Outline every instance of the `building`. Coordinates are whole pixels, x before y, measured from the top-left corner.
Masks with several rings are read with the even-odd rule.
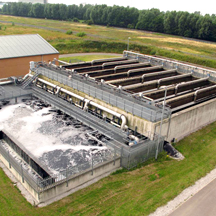
[[[18,0],[18,2],[26,3],[30,3],[34,4],[38,3],[43,4],[47,4],[48,2],[48,0]]]
[[[47,62],[59,57],[59,52],[53,47],[44,39],[40,35],[36,34],[30,35],[16,35],[0,36],[0,78],[4,78],[12,76],[22,76],[29,72],[29,61],[43,61]]]

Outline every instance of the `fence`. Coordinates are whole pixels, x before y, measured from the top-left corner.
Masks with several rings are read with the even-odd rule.
[[[7,87],[9,86],[2,87],[4,86],[1,86],[0,91],[0,101],[5,100],[7,100],[20,97],[25,96],[31,95],[32,93],[31,89],[25,90],[24,90],[17,86],[10,86],[10,88]]]
[[[144,162],[151,158],[156,157],[157,152],[157,148],[159,153],[163,151],[164,138],[159,136],[154,140],[146,140],[141,144],[136,145],[138,146],[133,146],[127,149],[128,148],[122,148],[121,153],[121,166],[127,169],[131,169]],[[159,143],[158,141],[159,138]]]
[[[18,162],[11,154],[11,153],[4,148],[1,143],[1,139],[0,142],[0,153],[8,163],[10,169],[12,166],[16,171],[22,178],[22,183],[26,182],[25,181],[37,192],[39,191],[38,188],[38,183],[39,181],[37,179],[30,175],[30,173],[23,168],[23,164]]]
[[[133,146],[129,146],[124,143],[121,143],[109,137],[110,138],[103,143],[103,144],[107,146],[109,149],[113,149],[115,155],[117,156],[121,156],[121,166],[129,170],[146,161],[151,158],[156,157],[157,157],[157,152],[159,153],[163,151],[164,139],[164,137],[159,135],[160,134],[155,134],[153,141],[148,138],[141,135],[136,136],[140,139],[138,144]],[[94,133],[93,131],[89,134]]]
[[[12,153],[4,148],[2,145],[2,140],[0,140],[0,153],[8,163],[9,164],[9,168],[13,167],[16,171],[22,178],[22,182],[24,183],[25,181],[38,193],[55,186],[62,183],[63,182],[67,182],[69,178],[74,176],[76,174],[80,174],[85,171],[91,169],[92,174],[93,176],[93,171],[95,167],[103,162],[110,161],[114,160],[114,164],[116,159],[118,157],[119,157],[113,150],[109,149],[105,151],[101,151],[99,157],[98,156],[96,160],[93,154],[91,160],[85,163],[70,167],[63,171],[58,174],[54,175],[51,177],[45,179],[41,179],[39,175],[34,175],[26,169],[23,167],[25,167],[22,161],[23,160],[16,160]]]
[[[52,68],[40,67],[39,69],[41,74],[53,80],[55,80],[63,84],[71,87],[88,95],[103,101],[126,111],[135,115],[153,122],[158,122],[161,118],[162,111],[160,108],[156,107],[149,101],[143,100],[136,98],[132,97],[131,93],[126,92],[121,90],[115,89],[107,85],[100,82],[99,83],[86,77],[80,76],[79,74],[75,74],[71,72],[71,77],[68,76],[69,72],[62,69],[57,70],[56,68]],[[165,110],[164,118],[167,118],[171,113],[168,107]]]
[[[91,170],[92,176],[95,167],[103,162],[109,161],[113,161],[113,164],[115,164],[115,160],[121,156],[121,166],[127,169],[130,169],[137,166],[139,164],[144,162],[150,158],[155,157],[157,148],[160,153],[163,149],[163,145],[164,141],[163,137],[156,136],[156,139],[152,141],[150,140],[144,140],[139,144],[131,147],[127,146],[123,147],[123,144],[120,146],[114,144],[114,140],[105,142],[105,144],[109,149],[100,152],[98,156],[97,154],[97,159],[95,159],[95,155],[92,155],[91,160],[85,163],[70,167],[56,175],[52,175],[52,177],[47,178],[43,179],[38,175],[34,175],[25,168],[22,162],[18,162],[12,154],[2,146],[2,140],[0,140],[0,153],[5,159],[9,163],[9,168],[13,167],[19,174],[22,178],[23,184],[25,181],[38,193],[42,192],[57,185],[64,183],[68,184],[68,180],[72,177],[77,174],[81,174],[87,170]],[[160,141],[158,146],[158,137]]]

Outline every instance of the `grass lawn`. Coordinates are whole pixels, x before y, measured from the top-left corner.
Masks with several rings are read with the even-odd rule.
[[[176,144],[175,147],[182,152],[185,157],[183,161],[177,161],[169,159],[163,152],[159,157],[158,161],[151,160],[145,163],[142,167],[129,171],[122,170],[115,173],[86,188],[79,191],[61,200],[46,207],[42,208],[33,207],[28,203],[25,200],[17,189],[10,181],[0,169],[0,183],[1,187],[0,194],[0,215],[77,215],[147,215],[152,212],[158,207],[165,204],[179,194],[182,190],[195,183],[195,181],[204,176],[210,171],[215,168],[216,162],[216,123],[214,123],[189,136]]]
[[[27,18],[1,15],[0,20],[8,21],[12,21],[15,23],[23,23],[38,26],[49,27],[66,31],[70,29],[73,33],[71,36],[61,32],[51,31],[42,29],[23,27],[22,26],[0,23],[2,30],[0,30],[0,35],[38,33],[42,36],[60,51],[60,53],[89,52],[115,52],[122,53],[123,49],[127,48],[128,37],[131,37],[130,44],[130,48],[136,51],[139,51],[145,54],[159,55],[169,57],[173,57],[179,60],[189,61],[196,61],[192,57],[202,58],[196,63],[208,66],[208,59],[215,62],[209,66],[216,65],[216,61],[214,60],[216,56],[215,47],[216,49],[216,43],[198,40],[188,39],[181,37],[151,32],[118,28],[109,27],[94,25],[89,26],[89,25],[82,23],[77,23],[73,22],[42,19]],[[87,46],[86,41],[96,41],[103,45],[97,46]],[[81,38],[77,36],[77,32],[85,32],[87,35]],[[118,44],[122,44],[122,46],[117,46]],[[3,29],[6,25],[6,30]],[[106,45],[102,44],[106,42]]]
[[[91,61],[96,59],[100,59],[113,58],[122,57],[122,55],[115,55],[117,56],[109,55],[90,55],[86,54],[88,55],[82,56],[66,57],[60,58],[60,60],[68,62],[71,60],[72,64],[74,62],[80,61],[84,61],[86,62]]]

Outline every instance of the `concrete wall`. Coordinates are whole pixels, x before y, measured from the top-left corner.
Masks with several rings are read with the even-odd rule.
[[[113,172],[120,168],[120,157],[115,160],[115,165],[113,160],[102,163],[98,165],[93,168],[93,176],[92,173],[92,169],[89,169],[79,174],[69,177],[68,181],[64,180],[56,183],[49,188],[39,193],[31,187],[31,185],[26,181],[22,182],[22,177],[11,165],[11,169],[7,160],[0,154],[0,159],[10,171],[16,178],[38,202],[38,203],[35,204],[46,202],[50,203],[57,200],[62,198],[78,190],[82,187],[85,187],[99,180],[112,172]]]
[[[22,177],[11,165],[11,169],[9,166],[9,164],[7,160],[0,154],[0,159],[8,169],[15,177],[27,190],[38,202],[39,204],[38,193],[28,184],[29,183],[24,180],[24,182],[22,182]]]
[[[39,197],[40,201],[41,202],[45,202],[51,199],[68,192],[68,191],[73,190],[73,192],[77,191],[75,190],[74,189],[91,181],[95,179],[99,180],[99,179],[103,178],[104,173],[109,173],[113,172],[119,168],[120,168],[120,158],[119,158],[115,160],[115,164],[111,161],[105,162],[94,167],[93,174],[91,169],[89,169],[80,174],[78,174],[69,178],[68,182],[68,186],[67,187],[67,182],[64,181],[56,183],[56,186],[54,186],[40,193]]]
[[[171,141],[173,137],[179,140],[192,133],[213,122],[216,121],[216,99],[213,99],[208,101],[189,108],[181,111],[172,115],[170,127],[169,131],[168,136],[165,140]],[[162,131],[162,135],[166,136],[168,127],[168,119],[163,120]],[[158,122],[153,124],[153,131],[159,132],[160,130],[160,122]]]
[[[51,61],[55,58],[59,59],[59,54],[50,54],[52,55],[47,55],[33,56],[17,58],[1,59],[0,60],[0,78],[4,78],[12,76],[22,76],[28,73],[30,65],[29,64],[30,61],[34,61],[38,62],[39,61],[43,61],[47,62],[51,60]]]

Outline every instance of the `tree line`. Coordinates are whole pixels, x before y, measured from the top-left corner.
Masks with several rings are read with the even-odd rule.
[[[164,12],[157,9],[139,10],[135,8],[125,7],[121,6],[93,5],[88,4],[84,5],[82,4],[78,5],[52,4],[36,4],[17,2],[13,3],[9,3],[4,5],[1,11],[2,14],[19,16],[51,19],[58,20],[63,20],[74,21],[83,20],[89,24],[94,24],[127,28],[151,31],[176,35],[212,41],[216,41],[216,14],[202,16],[199,12],[192,13],[180,11],[170,11]]]

